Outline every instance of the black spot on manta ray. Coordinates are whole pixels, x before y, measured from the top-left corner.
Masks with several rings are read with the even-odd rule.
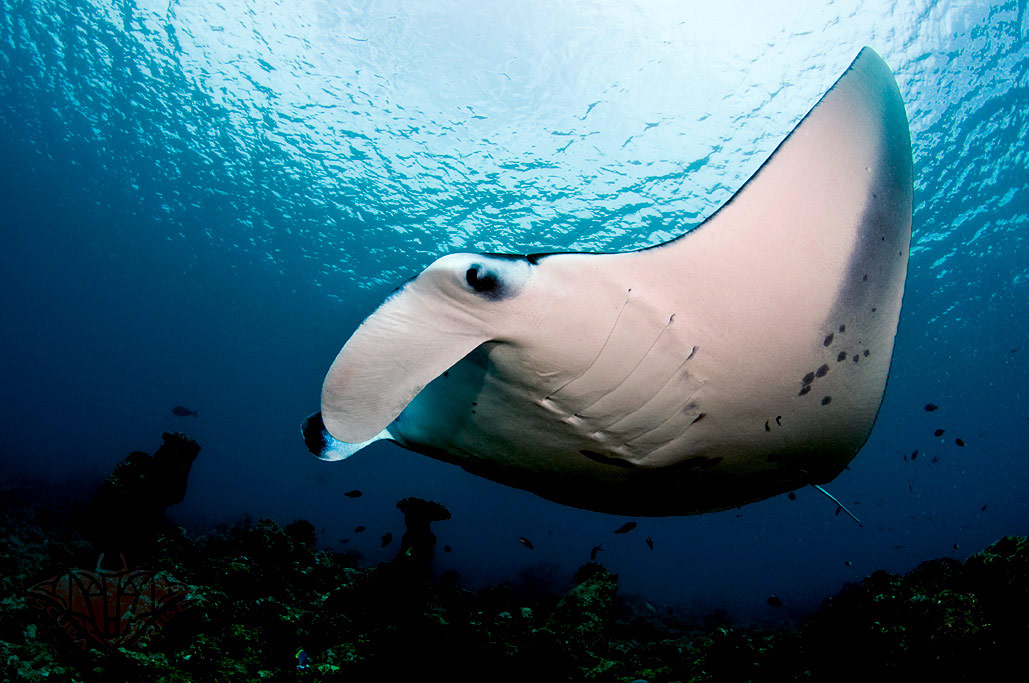
[[[860,359],[860,356],[856,354],[854,354],[853,357],[853,361],[854,363],[858,363]]]
[[[821,402],[822,405],[827,405],[832,401],[831,396],[824,396]]]
[[[863,352],[863,356],[865,357],[869,357],[870,353],[869,349],[865,349]]]
[[[866,274],[864,274],[862,280],[863,281],[867,281],[868,279],[868,275]]]
[[[820,378],[825,376],[829,370],[829,366],[826,364],[821,365],[816,372],[816,377]]]
[[[809,393],[811,389],[811,386],[812,385],[808,384],[803,386],[798,395],[799,396],[803,396],[808,393]]]
[[[834,333],[829,333],[831,334],[827,335],[823,341],[823,345],[826,347],[830,346],[834,338]]]
[[[815,377],[815,372],[808,372],[802,379],[802,385],[808,385],[812,383]]]
[[[841,324],[838,329],[840,333],[844,333],[846,328],[846,326],[845,324]]]
[[[776,421],[777,425],[782,426],[781,420],[782,418],[782,416],[780,415],[776,417]]]
[[[845,360],[847,357],[847,353],[846,351],[842,351],[838,354],[837,358],[837,362],[841,362]]]

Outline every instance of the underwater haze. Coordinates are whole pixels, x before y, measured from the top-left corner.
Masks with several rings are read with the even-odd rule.
[[[404,530],[395,501],[411,495],[440,501],[454,516],[432,528],[452,552],[436,555],[436,571],[456,570],[470,587],[540,576],[562,586],[600,543],[599,561],[620,576],[620,590],[650,601],[762,620],[804,616],[840,587],[879,569],[903,573],[929,557],[965,557],[1007,534],[1029,534],[1029,175],[1029,18],[1022,2],[648,3],[454,2],[0,0],[0,318],[2,322],[0,476],[42,479],[55,497],[87,494],[131,450],[155,451],[163,431],[184,431],[201,443],[184,502],[168,511],[176,522],[199,531],[241,516],[311,520],[323,546],[359,550],[371,564],[395,554],[379,537]],[[913,233],[904,302],[884,401],[870,439],[845,472],[826,487],[863,521],[860,527],[813,487],[721,513],[636,520],[565,507],[383,442],[337,464],[311,457],[298,433],[301,419],[319,408],[321,381],[340,347],[383,297],[441,255],[452,252],[618,251],[656,245],[697,226],[744,183],[866,44],[893,68],[910,118],[915,173]],[[630,533],[612,534],[628,520],[639,523]],[[773,593],[785,603],[778,611],[765,602]]]

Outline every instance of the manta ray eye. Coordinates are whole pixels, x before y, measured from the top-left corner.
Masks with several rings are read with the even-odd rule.
[[[466,272],[466,282],[476,291],[482,293],[491,293],[498,289],[499,282],[496,274],[486,271],[476,264],[469,268]]]

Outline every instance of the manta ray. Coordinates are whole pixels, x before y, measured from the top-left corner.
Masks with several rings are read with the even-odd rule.
[[[489,479],[568,505],[609,513],[655,516],[694,514],[738,506],[834,479],[864,445],[875,421],[886,384],[903,296],[912,220],[912,157],[908,123],[901,95],[888,65],[867,47],[735,195],[696,228],[660,245],[622,253],[452,254],[440,258],[390,294],[347,340],[324,378],[320,411],[305,420],[302,432],[309,449],[324,460],[340,460],[383,438]]]

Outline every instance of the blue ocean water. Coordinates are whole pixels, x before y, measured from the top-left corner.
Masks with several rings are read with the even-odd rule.
[[[351,3],[322,1],[1,1],[0,6],[0,314],[2,322],[0,476],[40,476],[58,497],[92,486],[131,450],[155,450],[164,430],[184,430],[204,446],[174,519],[198,531],[241,514],[313,521],[324,544],[361,550],[369,564],[393,555],[378,538],[403,526],[394,502],[408,494],[439,500],[454,513],[435,533],[454,552],[436,557],[439,570],[456,569],[471,586],[539,576],[561,584],[602,543],[599,559],[620,576],[622,592],[701,610],[725,608],[747,620],[802,616],[842,585],[880,568],[902,572],[933,556],[963,557],[1006,534],[1029,534],[1029,394],[1029,242],[1029,50],[1025,2],[838,2],[803,8],[787,3],[702,8],[664,4],[628,8],[622,3]],[[889,384],[874,432],[849,469],[828,487],[865,521],[859,528],[813,488],[718,514],[638,520],[634,533],[612,535],[626,518],[563,507],[384,443],[339,464],[311,458],[298,436],[298,421],[317,408],[321,380],[341,344],[385,295],[438,256],[453,251],[623,250],[660,243],[699,224],[745,181],[865,45],[873,46],[894,69],[910,117],[915,167],[915,210],[907,286]],[[172,415],[179,403],[198,410],[197,418]],[[786,603],[776,612],[764,601],[773,592]]]

